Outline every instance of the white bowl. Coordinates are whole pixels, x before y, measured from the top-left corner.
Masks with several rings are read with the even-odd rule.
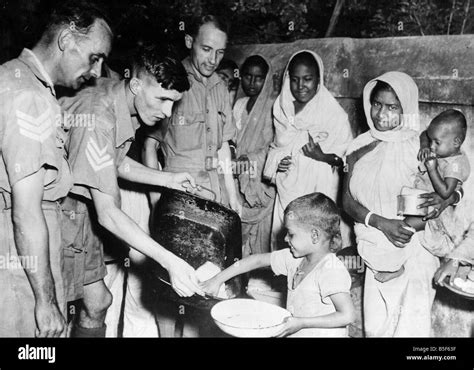
[[[285,309],[275,305],[251,299],[239,299],[226,300],[218,303],[212,308],[211,315],[218,327],[226,333],[236,337],[271,337],[276,335],[281,329],[285,318],[291,316],[291,313]]]

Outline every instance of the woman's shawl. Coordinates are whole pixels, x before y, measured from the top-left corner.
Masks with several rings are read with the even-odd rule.
[[[248,207],[262,208],[273,204],[275,193],[275,187],[263,179],[262,174],[270,145],[273,140],[274,134],[272,119],[272,106],[274,101],[273,90],[273,70],[270,62],[266,60],[269,67],[263,87],[251,111],[247,115],[246,104],[249,98],[242,98],[237,101],[234,110],[239,117],[235,117],[236,121],[239,122],[236,137],[236,150],[237,158],[246,154],[250,161],[251,167],[250,171],[241,171],[237,168],[238,175],[238,188],[241,196]]]
[[[418,105],[418,88],[410,76],[401,72],[389,72],[367,83],[364,89],[363,96],[364,109],[370,131],[366,132],[355,139],[348,149],[348,154],[374,141],[379,141],[378,145],[371,151],[359,159],[354,166],[350,183],[350,191],[354,199],[371,211],[386,218],[398,219],[397,212],[397,197],[403,186],[413,186],[418,164],[417,155],[419,148],[419,139],[420,127]],[[370,260],[379,262],[379,266],[370,266],[378,270],[391,271],[404,263],[401,259],[407,259],[409,248],[405,248],[406,253],[394,253],[400,250],[389,241],[382,232],[372,227],[367,227],[363,224],[355,223],[355,231],[361,256],[367,253],[371,256]],[[370,94],[378,81],[384,81],[392,87],[399,98],[403,111],[401,122],[399,126],[389,131],[379,132],[375,127],[370,114],[371,109]],[[393,258],[387,258],[387,253],[390,249],[394,251]]]
[[[316,95],[304,107],[299,113],[295,115],[294,100],[290,88],[290,79],[288,66],[295,55],[302,52],[302,50],[291,57],[285,70],[282,90],[273,107],[275,138],[270,150],[265,167],[264,176],[276,182],[279,197],[283,207],[287,205],[290,201],[300,196],[317,191],[324,193],[335,200],[338,189],[338,174],[329,164],[306,157],[300,149],[309,142],[308,133],[313,137],[314,141],[319,143],[323,152],[343,156],[353,137],[347,114],[324,85],[324,67],[321,59],[316,53],[309,51],[317,61],[320,73],[320,83]],[[283,157],[292,155],[293,166],[285,173],[277,173],[278,165]]]

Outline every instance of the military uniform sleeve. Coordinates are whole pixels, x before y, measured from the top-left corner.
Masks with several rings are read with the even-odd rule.
[[[2,107],[6,110],[3,116],[4,135],[1,145],[1,152],[8,177],[10,189],[19,181],[37,172],[43,167],[53,168],[53,175],[48,176],[47,182],[52,183],[58,175],[58,169],[62,166],[56,153],[57,148],[56,137],[56,111],[47,100],[39,96],[33,91],[23,91],[8,99],[8,107]],[[6,98],[1,98],[2,104],[6,102]]]
[[[95,124],[89,127],[71,127],[68,145],[68,158],[74,178],[74,185],[72,192],[86,197],[91,199],[90,190],[92,188],[115,197],[119,196],[115,158],[115,137],[114,122],[115,118],[112,111],[95,107],[90,112],[95,116]],[[73,114],[80,114],[81,110],[76,109]]]

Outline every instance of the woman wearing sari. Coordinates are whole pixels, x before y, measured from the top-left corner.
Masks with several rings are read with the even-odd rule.
[[[241,68],[242,88],[246,96],[237,100],[233,112],[237,127],[236,144],[236,168],[237,186],[243,207],[242,216],[243,256],[259,253],[265,253],[270,251],[270,238],[272,213],[275,196],[275,187],[262,178],[262,174],[269,147],[274,135],[272,119],[272,108],[276,95],[272,81],[273,72],[270,63],[257,54],[246,59]]]
[[[287,246],[283,241],[283,212],[287,205],[296,198],[314,192],[321,192],[336,202],[339,186],[339,174],[338,167],[342,165],[342,157],[353,137],[347,114],[323,84],[324,68],[321,58],[316,53],[304,50],[297,53],[291,57],[284,73],[282,90],[273,107],[275,138],[272,144],[265,167],[264,176],[276,184],[277,190],[273,219],[272,234],[272,249],[276,250]],[[343,238],[346,233],[342,230]]]
[[[412,186],[417,169],[417,156],[419,149],[419,139],[420,127],[418,105],[418,88],[411,77],[401,72],[389,72],[367,83],[363,93],[364,110],[370,130],[356,138],[351,144],[347,152],[347,160],[349,171],[344,181],[343,200],[345,211],[355,219],[355,231],[359,252],[368,266],[366,270],[363,302],[364,310],[364,327],[366,336],[404,337],[409,336],[429,336],[431,327],[430,314],[435,292],[432,286],[433,276],[439,265],[438,259],[421,246],[417,236],[397,214],[397,196],[403,186]],[[401,273],[385,281],[379,278],[380,267],[394,268],[393,264],[403,266]],[[455,197],[442,201],[440,197],[433,193],[426,196],[432,199],[424,205],[435,205],[438,210],[434,214],[439,214]]]

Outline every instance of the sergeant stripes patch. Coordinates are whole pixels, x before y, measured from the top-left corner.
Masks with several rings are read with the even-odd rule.
[[[20,134],[33,140],[42,143],[53,133],[54,129],[54,125],[50,117],[50,110],[49,108],[43,113],[39,117],[34,117],[18,110],[16,110],[17,123],[19,127]]]
[[[97,172],[109,166],[113,166],[114,162],[113,158],[108,154],[106,153],[107,147],[105,146],[101,149],[97,143],[93,138],[89,138],[86,149],[86,156],[91,167]]]

